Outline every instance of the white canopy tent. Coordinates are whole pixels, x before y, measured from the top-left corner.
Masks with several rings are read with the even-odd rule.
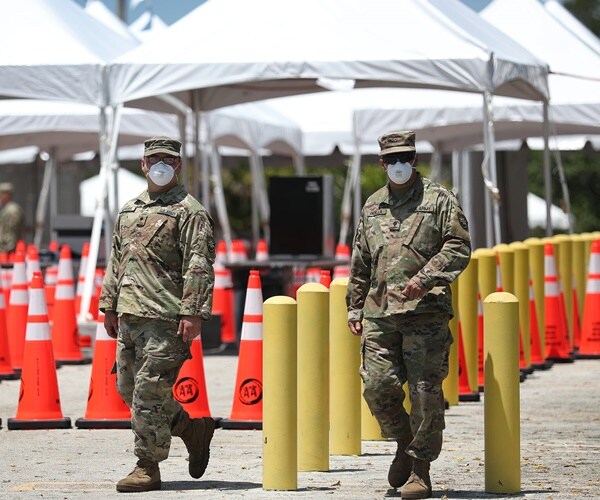
[[[170,93],[199,111],[239,102],[311,92],[343,85],[356,87],[389,86],[439,88],[475,92],[488,95],[494,93],[526,98],[543,99],[547,97],[546,78],[547,66],[521,47],[484,22],[472,11],[456,0],[376,0],[368,3],[358,0],[307,0],[294,4],[272,0],[259,0],[249,3],[242,0],[209,0],[166,30],[163,38],[150,41],[119,58],[111,67],[111,99],[115,102],[144,100],[150,96]],[[403,44],[398,44],[395,30],[381,29],[382,15],[412,20],[403,24]],[[300,27],[308,27],[319,35],[313,44]],[[222,19],[227,19],[228,30],[222,30]],[[353,180],[356,187],[357,174],[355,169]],[[258,18],[258,24],[246,21]],[[243,39],[243,51],[238,41]]]
[[[29,0],[25,2],[15,2],[3,10],[4,39],[10,41],[0,55],[0,98],[46,99],[96,105],[100,110],[100,130],[98,140],[103,173],[106,177],[113,154],[109,151],[116,146],[116,134],[119,127],[120,107],[115,106],[110,124],[108,115],[110,104],[107,82],[107,63],[126,51],[133,48],[137,43],[129,37],[123,37],[89,15],[77,4],[69,0]],[[90,251],[97,254],[99,237],[95,248]],[[102,221],[96,229],[99,235]],[[106,196],[100,198],[105,202]],[[92,279],[89,285],[91,291]]]
[[[114,13],[110,10],[102,0],[87,0],[84,9],[87,13],[113,31],[125,38],[130,38],[136,45],[141,39],[135,36],[134,33],[127,24],[123,21]]]
[[[537,56],[548,61],[552,72],[549,78],[551,94],[551,103],[547,123],[544,106],[513,99],[494,98],[493,114],[495,138],[501,140],[553,134],[592,134],[600,132],[600,61],[597,56],[553,19],[536,0],[496,0],[481,13],[487,21],[504,30]],[[484,140],[483,125],[487,119],[476,101],[469,104],[469,95],[460,100],[442,91],[406,101],[411,104],[403,106],[389,106],[385,109],[364,109],[355,113],[355,128],[358,142],[371,139],[387,127],[400,124],[418,130],[420,137],[429,141],[442,152],[480,143]],[[545,161],[546,195],[549,209],[551,203],[548,140],[544,139],[545,148],[547,152]]]
[[[145,178],[140,175],[137,175],[123,168],[119,168],[116,175],[119,187],[116,205],[121,207],[128,201],[142,193],[147,187],[147,182]],[[101,180],[99,175],[95,175],[80,183],[79,189],[80,195],[80,214],[84,216],[93,216],[95,211],[96,194],[101,187],[100,184]]]
[[[359,0],[305,0],[295,3],[272,0],[209,0],[186,16],[167,28],[160,39],[153,39],[117,59],[111,66],[110,96],[114,104],[169,93],[192,106],[195,97],[198,109],[208,110],[227,105],[279,96],[320,91],[349,81],[354,87],[403,86],[450,89],[477,92],[491,91],[495,93],[542,100],[547,94],[545,65],[506,38],[493,54],[488,47],[499,34],[487,30],[485,24],[468,17],[476,14],[456,0],[377,0],[373,3]],[[403,26],[403,43],[399,44],[394,30],[381,29],[382,16],[394,9],[401,11],[402,17],[412,20]],[[301,27],[305,27],[320,35],[311,39]],[[424,32],[435,36],[423,37]],[[226,18],[227,29],[222,28]]]
[[[539,228],[545,229],[548,225],[548,222],[546,208],[546,203],[544,199],[532,193],[527,193],[527,209],[528,225],[530,229]],[[561,208],[555,205],[551,205],[551,224],[553,228],[561,230],[569,230],[571,225],[569,214],[565,213]]]
[[[545,9],[560,23],[574,35],[577,37],[591,49],[595,51],[600,57],[600,41],[597,36],[593,33],[576,18],[557,0],[546,0],[544,4]]]

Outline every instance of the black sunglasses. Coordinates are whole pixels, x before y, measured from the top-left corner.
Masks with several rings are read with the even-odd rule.
[[[403,152],[401,153],[395,153],[382,156],[382,160],[385,164],[390,165],[395,163],[399,161],[403,163],[411,162],[415,157],[415,152]]]

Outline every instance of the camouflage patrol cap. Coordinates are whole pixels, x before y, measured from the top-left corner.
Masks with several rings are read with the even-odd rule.
[[[380,156],[394,153],[405,152],[416,152],[415,143],[415,131],[397,131],[384,134],[377,139],[380,147]]]
[[[158,153],[162,153],[178,157],[180,157],[180,153],[182,144],[178,141],[168,137],[154,137],[146,140],[144,143],[144,156],[149,156]]]
[[[14,187],[12,183],[8,182],[4,182],[0,183],[0,192],[3,193],[8,192],[12,192],[14,191]]]

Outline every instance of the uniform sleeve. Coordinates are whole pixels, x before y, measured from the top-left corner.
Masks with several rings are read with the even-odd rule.
[[[183,257],[182,271],[183,279],[183,293],[181,303],[180,315],[199,316],[205,320],[211,319],[212,310],[212,298],[214,283],[214,271],[213,266],[215,259],[215,249],[213,229],[213,221],[206,212],[198,212],[190,215],[182,225],[180,244]]]
[[[470,260],[471,252],[470,238],[467,220],[457,199],[452,192],[447,191],[439,196],[438,203],[438,212],[442,234],[442,245],[440,251],[432,257],[424,267],[416,274],[416,278],[428,289],[438,286],[446,286],[453,282],[466,267]]]
[[[363,316],[362,310],[370,287],[371,263],[371,253],[366,239],[364,217],[364,209],[355,233],[352,252],[349,281],[346,296],[346,301],[348,313],[348,321],[361,321]]]
[[[107,310],[117,311],[119,274],[121,258],[121,239],[119,230],[121,221],[121,216],[119,215],[115,224],[112,240],[111,252],[103,282],[101,294],[99,302],[99,308],[103,313]]]

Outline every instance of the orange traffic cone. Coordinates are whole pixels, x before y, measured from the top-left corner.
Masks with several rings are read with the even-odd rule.
[[[7,305],[9,304],[10,292],[12,273],[12,263],[9,262],[9,257],[8,252],[0,252],[0,279],[2,283],[3,290],[5,303]]]
[[[217,245],[216,257],[214,267],[215,279],[213,293],[213,306],[212,313],[221,317],[221,343],[231,345],[236,343],[236,334],[235,321],[233,284],[231,271],[224,266],[227,261],[227,251],[225,241],[221,240]]]
[[[242,240],[237,239],[232,241],[232,245],[230,256],[230,261],[233,263],[237,263],[246,261],[248,259],[248,255],[245,244]]]
[[[5,379],[17,379],[19,375],[13,370],[10,358],[10,353],[8,339],[6,316],[3,290],[1,280],[0,282],[0,380]]]
[[[464,351],[464,344],[462,330],[460,320],[458,327],[459,347],[459,401],[474,402],[480,401],[480,393],[472,391],[469,381],[465,352]]]
[[[590,359],[591,358],[595,359],[600,358],[600,240],[595,240],[591,246],[591,252],[589,264],[589,270],[586,288],[581,335],[581,340],[576,358]]]
[[[173,387],[173,393],[175,400],[179,402],[191,418],[211,417],[207,394],[204,368],[202,343],[199,335],[191,342],[191,352],[192,358],[185,361],[180,371],[177,379]]]
[[[26,268],[27,282],[30,283],[33,276],[34,272],[41,272],[41,268],[39,258],[39,253],[37,247],[32,244],[27,247],[26,262]]]
[[[84,429],[98,428],[103,429],[123,429],[131,427],[131,416],[130,409],[118,393],[116,387],[116,373],[112,372],[115,363],[116,355],[117,340],[108,335],[104,326],[104,314],[99,312],[96,329],[95,342],[91,373],[87,406],[85,416],[76,420],[76,427]]]
[[[301,266],[293,266],[293,280],[287,291],[286,289],[286,295],[296,299],[297,290],[304,284],[306,275],[305,274],[305,268]]]
[[[480,293],[478,293],[478,360],[478,388],[481,393],[484,389],[484,344],[483,346],[484,338],[484,334],[483,330],[484,326],[482,301]]]
[[[321,269],[317,267],[309,267],[306,269],[305,282],[308,283],[319,283],[320,281],[321,273]]]
[[[321,270],[319,283],[325,286],[325,287],[329,288],[332,280],[331,279],[331,274],[329,270]]]
[[[335,260],[341,262],[333,268],[333,279],[344,278],[349,277],[350,271],[350,259],[351,257],[349,245],[340,243],[337,244],[335,255]]]
[[[18,372],[23,367],[23,357],[27,324],[27,316],[29,300],[28,285],[26,275],[25,256],[20,250],[14,253],[13,273],[9,306],[7,310],[7,327],[11,362],[14,370]]]
[[[255,257],[255,260],[261,262],[268,261],[269,257],[267,242],[266,241],[262,239],[258,241],[257,246]]]
[[[53,318],[53,313],[54,299],[57,279],[58,271],[58,267],[56,264],[52,264],[46,268],[45,275],[45,293],[48,311],[49,320],[52,324]]]
[[[529,282],[529,301],[530,323],[531,355],[531,364],[534,369],[543,369],[541,370],[549,369],[552,365],[552,361],[546,361],[542,353],[541,344],[541,339],[539,329],[533,286],[533,282],[530,277]]]
[[[220,427],[227,429],[262,429],[262,328],[263,322],[262,313],[263,303],[260,276],[258,270],[251,270],[249,278],[244,311],[238,362],[238,366],[232,410],[230,418],[221,420]]]
[[[19,400],[16,417],[7,420],[8,429],[30,429],[71,428],[71,420],[62,416],[56,371],[44,294],[42,274],[35,271],[31,282],[26,334]]]
[[[581,340],[581,325],[579,309],[579,303],[575,283],[573,278],[572,292],[571,296],[572,304],[573,326],[573,350],[578,351]]]
[[[76,287],[75,307],[76,317],[80,314],[81,301],[83,289],[84,285],[90,246],[90,242],[85,242],[82,247],[82,252],[80,262]]]
[[[564,305],[557,274],[552,243],[545,243],[545,250],[544,278],[545,284],[545,322],[546,358],[559,362],[572,362],[573,360],[569,353],[570,346],[569,345],[568,330]]]
[[[51,331],[55,359],[64,364],[82,364],[89,363],[91,359],[83,357],[78,340],[79,335],[76,319],[74,285],[71,252],[69,245],[63,245],[60,254],[58,275],[53,314],[54,318]]]

